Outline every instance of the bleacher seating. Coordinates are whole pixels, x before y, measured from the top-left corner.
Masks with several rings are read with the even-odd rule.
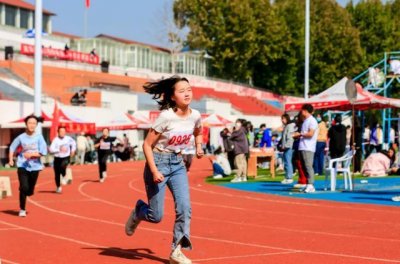
[[[244,114],[251,115],[282,115],[282,110],[278,108],[268,105],[261,101],[255,98],[247,96],[241,96],[234,93],[215,91],[214,89],[198,87],[193,87],[195,88],[194,93],[194,100],[200,100],[204,97],[208,97],[218,99],[229,101],[231,102],[232,106]]]

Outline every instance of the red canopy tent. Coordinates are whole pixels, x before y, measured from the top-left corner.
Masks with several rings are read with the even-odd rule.
[[[114,119],[105,122],[96,126],[96,129],[99,131],[105,129],[103,128],[107,128],[110,130],[128,130],[137,129],[138,125],[138,123],[134,120],[129,117],[128,114],[122,114],[124,115],[119,115],[114,117]]]
[[[233,122],[219,115],[215,114],[202,114],[202,122],[203,126],[210,127],[226,126],[227,125],[232,123]]]
[[[337,83],[323,92],[310,98],[307,100],[287,101],[285,105],[285,111],[299,111],[304,104],[311,104],[316,110],[320,109],[339,110],[344,111],[351,110],[352,106],[347,98],[345,90],[345,85],[348,79],[349,78],[345,77]],[[354,109],[357,110],[375,109],[394,108],[400,108],[400,100],[381,96],[374,94],[363,89],[360,85],[356,84],[357,92],[357,98],[354,104]]]

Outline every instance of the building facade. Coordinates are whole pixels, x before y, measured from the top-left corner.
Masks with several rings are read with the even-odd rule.
[[[181,52],[177,54],[172,54],[169,50],[164,48],[129,40],[123,39],[107,35],[101,34],[93,38],[85,38],[73,39],[71,43],[71,48],[78,51],[86,53],[90,52],[94,49],[97,54],[102,60],[107,61],[112,65],[122,67],[126,69],[133,69],[148,70],[153,72],[168,73],[172,73],[172,56],[175,56],[176,70],[176,74],[187,74],[201,76],[207,76],[207,59],[199,52]]]

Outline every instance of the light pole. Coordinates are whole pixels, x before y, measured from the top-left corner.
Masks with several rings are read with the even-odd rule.
[[[42,0],[36,0],[35,3],[35,42],[34,65],[34,114],[37,116],[41,116],[41,105],[42,83]],[[42,133],[42,127],[41,123],[38,123],[37,130],[38,133]]]
[[[305,67],[304,94],[304,98],[308,100],[309,88],[309,59],[310,39],[310,0],[306,0],[305,15]]]

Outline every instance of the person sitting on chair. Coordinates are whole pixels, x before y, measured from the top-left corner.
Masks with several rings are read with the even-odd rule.
[[[371,154],[364,162],[361,172],[363,176],[369,177],[373,177],[386,176],[389,174],[395,174],[399,171],[395,169],[392,169],[395,159],[395,151],[392,147],[387,151],[383,151],[376,153]]]
[[[231,173],[231,168],[228,160],[222,152],[222,151],[221,147],[218,147],[214,152],[215,157],[214,159],[210,158],[211,161],[213,165],[213,178],[216,179],[220,179],[224,177],[229,176]]]

